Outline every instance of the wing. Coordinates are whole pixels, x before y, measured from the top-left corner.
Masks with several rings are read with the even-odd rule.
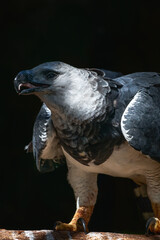
[[[34,124],[33,131],[33,136],[32,141],[26,148],[27,152],[30,152],[33,148],[33,153],[35,160],[36,158],[36,163],[37,169],[41,172],[48,172],[52,171],[56,168],[57,168],[59,164],[63,162],[64,158],[64,156],[60,145],[59,140],[56,135],[56,132],[53,125],[51,118],[51,112],[47,107],[45,104],[43,104],[37,117]]]
[[[145,154],[150,156],[152,158],[160,161],[160,97],[159,99],[160,93],[160,87],[149,87],[148,89],[142,90],[137,93],[128,105],[123,114],[121,121],[121,126],[122,132],[125,138],[131,146]]]

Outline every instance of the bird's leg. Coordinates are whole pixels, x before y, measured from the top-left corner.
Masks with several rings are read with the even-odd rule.
[[[154,217],[150,218],[147,222],[146,227],[147,234],[151,233],[156,234],[160,234],[160,168],[159,163],[155,162],[154,163],[153,168],[147,171],[146,172],[146,176],[147,190],[148,196],[151,202],[152,208],[154,213]]]
[[[60,231],[66,231],[64,230],[71,231],[81,231],[88,232],[88,224],[92,214],[96,200],[97,196],[97,174],[93,173],[86,172],[79,169],[70,163],[68,163],[68,179],[74,191],[75,196],[77,200],[77,208],[75,213],[71,221],[67,224],[68,223],[57,222],[55,228],[55,230]]]

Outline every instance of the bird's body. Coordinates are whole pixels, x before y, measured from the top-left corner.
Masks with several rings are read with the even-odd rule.
[[[145,184],[144,171],[151,170],[153,166],[153,169],[157,170],[157,167],[160,167],[159,165],[160,164],[155,161],[150,159],[146,156],[132,148],[128,143],[124,143],[119,147],[115,147],[110,157],[106,159],[106,161],[100,165],[96,165],[94,164],[94,160],[89,163],[88,166],[82,164],[78,162],[72,157],[64,150],[63,149],[64,154],[66,157],[67,161],[76,166],[83,171],[95,173],[105,174],[116,177],[129,178],[133,180],[134,180],[135,178],[136,182],[143,183]]]
[[[44,103],[35,123],[33,138],[33,147],[35,154],[38,170],[42,169],[45,161],[50,163],[46,166],[52,169],[56,157],[60,158],[64,153],[68,167],[68,179],[74,190],[75,196],[77,200],[77,210],[70,224],[66,224],[60,223],[57,227],[58,230],[65,229],[77,230],[77,219],[83,217],[87,224],[96,202],[97,192],[97,175],[100,173],[118,177],[130,178],[142,186],[147,186],[146,190],[151,201],[154,212],[156,217],[160,218],[160,113],[160,75],[154,72],[146,73],[136,73],[118,77],[116,76],[108,78],[109,71],[94,69],[80,69],[58,62],[54,62],[43,64],[30,70],[19,73],[15,80],[15,86],[18,92],[22,94],[28,94],[33,93],[39,97]],[[153,222],[157,224],[159,220],[155,219],[149,223],[149,229],[154,232],[158,232],[159,227],[154,230],[155,226]],[[45,144],[38,144],[42,141]]]

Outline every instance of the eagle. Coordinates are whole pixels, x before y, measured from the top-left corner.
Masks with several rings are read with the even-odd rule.
[[[57,222],[55,229],[58,230],[81,231],[85,227],[86,230],[95,205],[98,191],[97,182],[97,178],[98,174],[105,174],[116,177],[128,178],[132,180],[142,188],[145,192],[149,199],[154,213],[154,217],[149,218],[146,225],[147,233],[160,233],[160,74],[153,72],[139,72],[126,75],[101,69],[91,68],[79,68],[57,61],[41,64],[29,70],[24,70],[18,73],[14,80],[15,89],[19,95],[28,95],[33,94],[37,96],[43,103],[34,125],[32,143],[27,147],[28,151],[32,148],[36,160],[36,164],[39,171],[44,172],[53,171],[65,158],[68,169],[68,180],[74,191],[76,202],[76,211],[70,223]],[[86,224],[80,224],[80,218],[82,222]]]

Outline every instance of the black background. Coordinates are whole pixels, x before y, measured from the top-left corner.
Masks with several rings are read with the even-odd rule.
[[[0,117],[1,135],[0,186],[0,227],[10,229],[33,229],[52,228],[55,220],[70,221],[75,209],[75,202],[72,190],[68,184],[66,178],[67,170],[65,166],[61,167],[51,174],[40,174],[36,169],[32,155],[25,154],[24,147],[31,140],[33,123],[41,104],[39,100],[33,96],[18,96],[13,87],[13,79],[19,71],[30,68],[47,61],[59,60],[78,67],[96,67],[118,71],[125,74],[137,71],[160,71],[160,8],[157,1],[145,1],[115,0],[105,1],[69,0],[17,0],[13,1],[3,1],[0,10],[1,22],[1,89],[0,93],[1,113]],[[144,223],[138,211],[132,190],[133,183],[129,180],[114,178],[107,176],[99,176],[99,195],[93,216],[90,223],[90,231],[113,231],[144,232]]]

